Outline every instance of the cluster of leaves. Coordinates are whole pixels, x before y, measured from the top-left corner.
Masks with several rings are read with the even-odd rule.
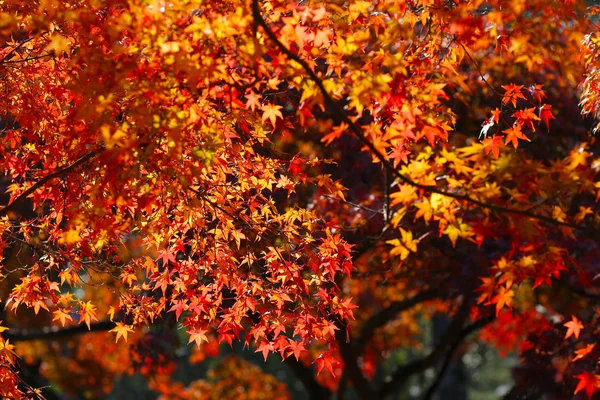
[[[409,378],[448,361],[466,336],[498,319],[482,336],[504,350],[519,349],[524,377],[514,390],[538,390],[538,394],[593,393],[600,388],[594,361],[597,313],[590,312],[586,299],[596,298],[600,185],[598,147],[579,114],[577,85],[583,80],[582,112],[598,117],[597,44],[584,5],[571,1],[484,1],[406,0],[325,2],[245,1],[12,1],[1,5],[0,34],[7,42],[0,50],[0,79],[2,115],[0,241],[5,257],[0,269],[7,295],[0,298],[9,312],[3,318],[12,330],[2,335],[2,391],[23,391],[9,340],[54,339],[18,350],[25,360],[50,359],[43,374],[68,392],[85,389],[69,386],[59,371],[82,374],[81,384],[108,392],[113,377],[134,371],[162,377],[155,389],[173,398],[223,398],[229,388],[247,385],[255,396],[263,389],[240,375],[241,361],[230,358],[214,373],[215,381],[198,381],[186,388],[170,381],[175,347],[186,342],[197,345],[196,359],[216,353],[215,344],[242,341],[265,357],[276,352],[298,375],[314,399],[352,386],[361,398],[381,398],[402,388]],[[419,345],[419,320],[442,314],[452,321],[433,350],[397,368],[381,386],[374,377],[380,364],[397,348]],[[100,352],[118,355],[97,365],[102,375],[83,370]],[[104,332],[69,338],[86,330],[111,330],[118,344],[106,344]],[[273,397],[285,398],[285,389],[273,381]],[[188,337],[182,342],[171,331],[183,327]],[[586,37],[585,66],[580,60],[580,43]],[[436,378],[426,393],[433,394],[442,378]]]
[[[173,394],[163,394],[159,399],[164,400],[173,400],[186,399],[201,400],[245,398],[252,400],[268,399],[279,400],[289,400],[290,396],[285,384],[278,381],[273,375],[265,374],[258,366],[253,365],[242,359],[234,356],[228,356],[223,359],[221,364],[208,372],[207,379],[194,381],[188,387],[177,390],[169,389]]]

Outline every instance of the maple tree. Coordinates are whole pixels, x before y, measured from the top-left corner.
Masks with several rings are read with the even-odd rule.
[[[200,362],[239,342],[265,358],[280,357],[313,399],[335,397],[381,398],[402,391],[413,377],[436,371],[421,392],[429,399],[439,388],[453,357],[471,340],[480,340],[519,354],[521,360],[510,395],[592,397],[600,388],[597,341],[600,245],[600,162],[592,125],[600,119],[600,55],[594,22],[598,9],[577,1],[427,0],[272,1],[10,0],[0,3],[0,78],[2,115],[0,240],[3,256],[1,266],[0,395],[13,398],[79,393],[98,398],[109,391],[116,377],[139,371],[163,398],[236,398],[242,390],[252,398],[290,398],[283,383],[235,356],[228,356],[206,376],[185,386],[173,378],[179,349],[191,347],[189,362]],[[448,325],[431,349],[424,350],[420,323],[444,315]],[[422,348],[412,358],[382,373],[392,354],[404,348]],[[270,385],[259,385],[241,370],[248,369]]]

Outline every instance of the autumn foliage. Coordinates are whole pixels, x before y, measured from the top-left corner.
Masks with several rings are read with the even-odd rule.
[[[436,391],[455,353],[479,340],[520,356],[509,395],[556,398],[591,397],[600,389],[598,334],[600,254],[600,149],[592,131],[600,119],[600,39],[595,32],[598,9],[576,0],[501,1],[391,0],[306,1],[270,0],[154,0],[10,0],[0,3],[0,133],[0,248],[4,249],[0,269],[0,396],[12,398],[82,393],[95,399],[109,393],[116,378],[139,372],[164,399],[267,398],[289,399],[291,395],[277,377],[234,355],[227,355],[203,377],[185,385],[173,378],[183,353],[190,363],[205,362],[229,347],[247,347],[265,359],[280,358],[313,400],[352,393],[360,399],[377,399],[405,390],[408,381],[430,369],[436,372],[421,391],[430,398]],[[431,349],[423,349],[422,322],[444,317],[448,325]],[[378,379],[396,351],[406,348],[421,349]]]

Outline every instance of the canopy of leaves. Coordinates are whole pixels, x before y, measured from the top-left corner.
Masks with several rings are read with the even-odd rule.
[[[0,234],[1,262],[0,395],[11,398],[43,396],[39,379],[52,383],[47,393],[84,393],[101,398],[119,376],[140,372],[163,398],[236,398],[242,389],[251,398],[290,398],[284,384],[231,356],[206,377],[185,387],[172,378],[181,353],[194,363],[219,354],[219,344],[233,346],[237,341],[264,357],[281,357],[314,400],[353,391],[360,399],[381,398],[404,389],[410,378],[437,369],[424,394],[433,396],[453,355],[483,327],[479,339],[520,354],[521,364],[511,393],[562,398],[599,392],[597,357],[600,239],[600,161],[592,124],[582,114],[600,118],[600,54],[594,19],[597,9],[573,0],[542,1],[352,0],[345,1],[231,0],[46,0],[26,1],[10,0],[0,3],[0,133]],[[432,348],[398,364],[380,380],[375,375],[399,348],[422,348],[421,321],[444,314],[450,323]],[[243,369],[262,378],[253,381]]]

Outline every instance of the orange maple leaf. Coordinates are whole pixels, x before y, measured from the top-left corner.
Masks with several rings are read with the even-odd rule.
[[[540,119],[534,112],[535,108],[532,107],[517,111],[512,115],[517,119],[516,123],[521,126],[529,126],[535,133],[535,128],[534,121],[539,121]]]
[[[189,341],[188,339],[188,344],[195,342],[198,347],[204,342],[208,342],[208,337],[207,339],[206,333],[207,331],[202,329],[199,329],[195,330],[187,331],[190,336]]]
[[[575,351],[576,356],[573,359],[573,361],[575,361],[584,357],[591,353],[595,346],[595,343],[591,343],[593,344],[589,344],[585,347]]]
[[[96,307],[89,301],[85,303],[80,301],[80,309],[78,312],[80,316],[79,320],[80,324],[83,320],[90,330],[91,328],[91,320],[97,320]]]
[[[58,310],[53,312],[54,316],[53,321],[60,320],[62,326],[64,327],[67,319],[72,321],[73,319],[69,313],[64,311],[65,310]]]
[[[508,289],[504,287],[501,287],[499,293],[491,301],[496,303],[496,315],[498,315],[500,311],[504,306],[511,307],[512,303],[512,299],[514,296],[514,292],[512,289]]]
[[[263,355],[265,361],[266,361],[268,356],[269,352],[273,351],[274,348],[272,343],[267,341],[265,341],[259,346],[255,352],[261,352]]]
[[[505,140],[505,144],[512,142],[513,145],[515,149],[518,147],[518,139],[521,139],[529,141],[529,139],[523,134],[521,130],[522,128],[521,124],[517,123],[515,123],[512,127],[503,131],[507,135]]]
[[[283,114],[281,112],[282,106],[269,104],[267,104],[261,107],[263,113],[262,118],[262,122],[269,121],[273,127],[275,127],[277,118],[283,118]]]
[[[483,142],[485,154],[489,154],[491,151],[495,159],[499,157],[500,150],[500,146],[502,146],[502,137],[499,135],[493,135],[495,136],[485,139]]]
[[[246,104],[246,108],[252,110],[253,112],[256,108],[260,108],[260,96],[255,93],[251,90],[249,93],[244,96],[248,100]]]
[[[506,91],[503,97],[502,102],[504,104],[511,103],[515,108],[517,103],[518,99],[526,99],[526,98],[521,91],[523,87],[522,85],[508,84],[510,85],[504,85],[502,86]]]
[[[290,339],[288,349],[291,350],[295,357],[297,361],[299,360],[301,353],[305,350],[306,350],[303,342],[298,342]]]
[[[566,339],[572,336],[575,336],[575,338],[578,338],[580,334],[581,329],[585,328],[584,327],[578,319],[574,316],[572,316],[572,320],[564,324],[563,325],[568,328],[565,338]]]

